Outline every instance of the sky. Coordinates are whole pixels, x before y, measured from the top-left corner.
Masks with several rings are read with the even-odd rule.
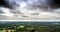
[[[60,20],[60,8],[55,8],[60,5],[55,6],[57,5],[53,4],[55,1],[51,0],[5,0],[5,1],[7,4],[8,5],[14,9],[12,9],[2,6],[0,6],[0,11],[4,12],[2,13],[0,13],[0,20]],[[58,3],[57,2],[57,4],[58,4]]]

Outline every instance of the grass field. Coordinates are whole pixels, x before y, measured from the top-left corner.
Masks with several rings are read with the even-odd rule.
[[[5,30],[1,30],[0,32],[5,32]]]

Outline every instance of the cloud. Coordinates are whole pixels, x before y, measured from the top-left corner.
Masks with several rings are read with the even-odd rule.
[[[34,1],[33,0],[30,0],[30,2],[29,1],[27,2],[26,1],[17,1],[17,0],[15,1],[15,0],[9,0],[9,3],[13,7],[13,9],[10,9],[5,7],[0,7],[0,11],[4,12],[4,13],[0,13],[0,16],[1,18],[0,18],[1,20],[60,20],[60,14],[59,14],[59,11],[60,9],[52,9],[45,3],[46,2],[41,0],[40,2],[36,0],[36,1],[35,0]],[[30,2],[32,2],[31,4]],[[44,3],[42,4],[42,3]],[[42,2],[41,1],[42,1]],[[35,4],[34,4],[35,3]],[[46,4],[46,5],[45,4]],[[46,5],[47,5],[47,6]]]
[[[15,10],[8,10],[6,8],[3,7],[3,8],[0,7],[0,10],[3,11],[4,13],[3,13],[2,14],[0,13],[0,18],[1,20],[7,20],[8,19],[8,20],[59,20],[60,19],[60,14],[59,13],[55,13],[55,12],[43,12],[43,11],[38,11],[38,10],[29,10],[29,11],[28,10],[20,10],[19,12],[20,12],[19,14],[15,14],[9,11],[11,11],[15,12]],[[58,10],[56,10],[57,12]],[[18,13],[17,11],[16,13]],[[1,9],[2,9],[2,10]],[[5,11],[5,12],[4,11]],[[4,17],[4,18],[3,18]]]

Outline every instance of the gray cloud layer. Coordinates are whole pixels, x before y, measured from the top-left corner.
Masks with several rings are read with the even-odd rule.
[[[51,3],[47,0],[27,0],[29,1],[25,0],[9,0],[9,4],[12,5],[10,6],[14,8],[12,9],[7,8],[3,7],[0,7],[0,11],[1,11],[0,15],[0,19],[2,20],[6,19],[4,20],[60,20],[60,12],[59,11],[60,9],[51,9],[50,3],[51,5],[52,1]],[[49,0],[51,1],[53,0]],[[47,2],[46,3],[46,1],[47,1]],[[2,14],[2,12],[3,12],[3,13]]]

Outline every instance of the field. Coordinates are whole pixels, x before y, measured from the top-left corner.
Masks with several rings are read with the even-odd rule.
[[[5,32],[5,30],[1,30],[0,32]]]
[[[10,22],[12,23],[8,22],[6,23],[0,23],[0,32],[60,32],[60,22]]]

